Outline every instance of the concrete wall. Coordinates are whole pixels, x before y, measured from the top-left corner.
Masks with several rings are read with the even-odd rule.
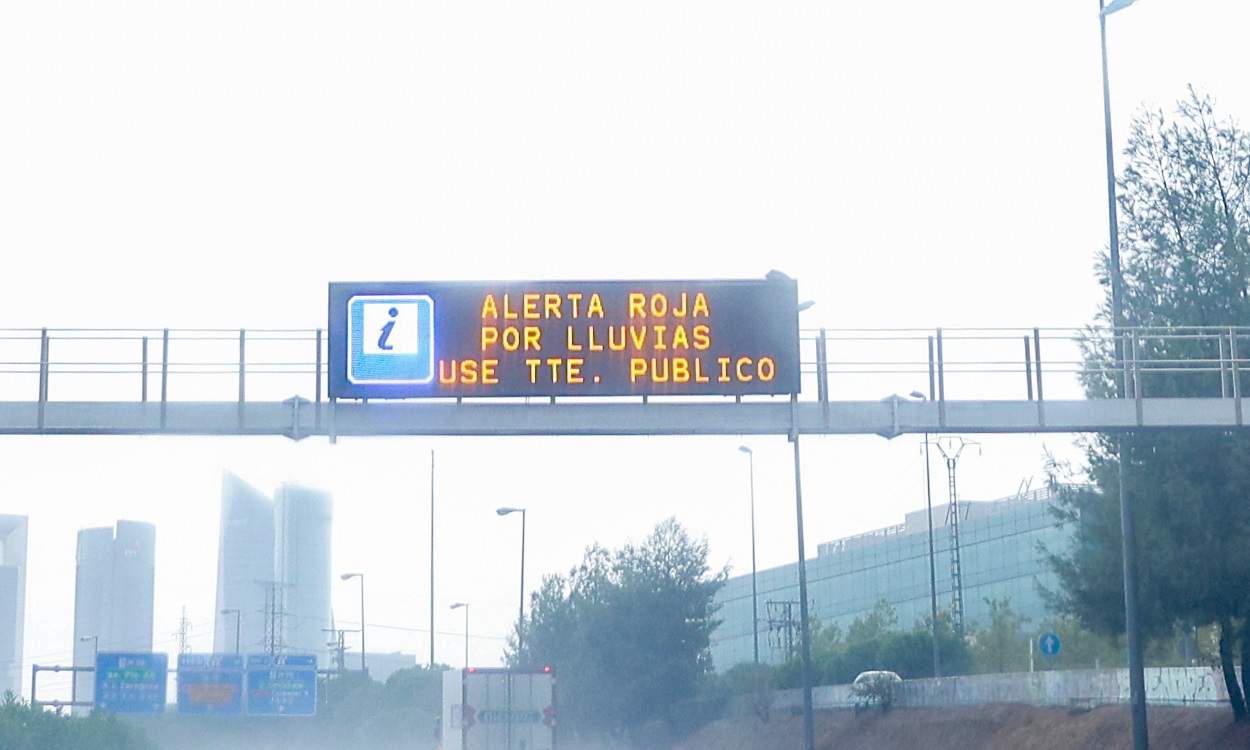
[[[1012,703],[1042,706],[1094,706],[1129,702],[1128,670],[1082,670],[969,676],[904,681],[900,689],[898,703],[903,706],[926,707]],[[1193,705],[1218,705],[1228,701],[1222,674],[1218,668],[1189,667],[1185,668],[1151,668],[1145,670],[1147,701],[1152,704]],[[849,685],[817,686],[813,690],[813,703],[818,708],[843,708],[853,705]],[[773,708],[778,711],[802,710],[802,690],[776,690]],[[734,711],[748,710],[745,705],[735,705]]]

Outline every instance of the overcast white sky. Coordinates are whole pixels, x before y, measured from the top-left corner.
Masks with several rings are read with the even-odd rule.
[[[818,301],[803,322],[830,327],[1080,325],[1091,320],[1098,298],[1092,262],[1107,238],[1096,4],[1093,0],[900,0],[876,3],[694,1],[691,2],[81,2],[0,4],[0,326],[305,327],[324,325],[326,281],[376,279],[757,277],[776,267],[799,279],[801,297]],[[516,609],[517,522],[491,513],[501,503],[530,507],[529,580],[574,565],[586,544],[620,545],[671,514],[710,540],[714,562],[749,566],[745,463],[734,439],[346,440],[115,438],[0,439],[0,511],[30,514],[26,661],[67,662],[71,648],[75,530],[128,517],[157,524],[156,644],[167,649],[185,604],[197,649],[211,644],[220,472],[229,468],[266,490],[292,478],[335,492],[334,568],[367,574],[370,621],[405,628],[427,627],[428,449],[439,451],[439,605],[439,658],[459,665],[461,616],[445,609],[453,600],[470,600],[476,639],[473,661],[493,664]],[[1220,112],[1250,120],[1244,49],[1250,10],[1241,0],[1145,0],[1111,19],[1113,95],[1119,145],[1139,104],[1171,105],[1191,82],[1215,96]],[[896,522],[924,500],[918,439],[824,438],[804,441],[809,552],[818,542]],[[759,560],[766,567],[796,556],[789,445],[779,438],[751,440],[757,451]],[[1040,469],[1042,445],[1076,456],[1068,436],[988,438],[960,475],[965,498],[1002,497]],[[370,649],[428,653],[425,633],[370,629]],[[334,584],[340,623],[354,618],[356,586]],[[6,385],[1,399],[31,397]]]

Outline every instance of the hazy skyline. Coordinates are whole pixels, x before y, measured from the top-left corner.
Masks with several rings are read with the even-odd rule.
[[[563,0],[551,4],[261,3],[8,4],[0,9],[0,327],[324,327],[327,281],[377,279],[758,278],[774,267],[798,279],[800,298],[816,300],[804,326],[1079,326],[1092,321],[1099,299],[1093,263],[1107,236],[1096,2],[904,2],[864,5],[721,2],[601,4]],[[714,564],[749,562],[745,461],[734,438],[366,439],[289,441],[283,438],[11,437],[0,439],[0,513],[29,514],[24,687],[31,662],[67,663],[72,649],[74,534],[125,517],[157,526],[155,648],[172,649],[181,607],[187,606],[195,649],[211,647],[221,471],[230,469],[265,493],[292,479],[335,496],[332,571],[367,574],[370,651],[402,650],[427,659],[429,449],[437,450],[439,660],[462,661],[461,618],[448,604],[472,602],[473,660],[493,664],[516,614],[519,523],[492,513],[499,504],[528,506],[527,584],[577,563],[585,545],[619,546],[671,514],[710,542]],[[1170,108],[1191,83],[1215,97],[1218,113],[1250,121],[1241,50],[1250,9],[1232,0],[1148,0],[1112,17],[1108,28],[1117,147],[1142,103]],[[897,522],[924,502],[918,438],[805,438],[804,471],[808,553],[820,542]],[[746,439],[756,452],[758,561],[763,568],[796,558],[789,445],[780,437]],[[1042,471],[1042,446],[1079,459],[1070,436],[985,436],[983,455],[965,461],[959,482],[967,499],[1000,498]],[[333,581],[332,603],[340,627],[357,620],[357,583]],[[0,399],[30,398],[26,380],[0,374]],[[852,393],[835,378],[833,398]]]

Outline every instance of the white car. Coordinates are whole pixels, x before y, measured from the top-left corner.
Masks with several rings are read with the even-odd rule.
[[[897,686],[902,684],[902,678],[895,672],[883,670],[874,670],[860,673],[851,684],[851,692],[856,710],[877,706],[884,710],[890,709],[895,699]]]

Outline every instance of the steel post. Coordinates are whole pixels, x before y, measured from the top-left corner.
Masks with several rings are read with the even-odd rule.
[[[812,694],[811,641],[806,569],[806,560],[803,519],[800,445],[797,416],[793,409],[797,404],[797,396],[792,396],[792,412],[795,416],[790,437],[793,444],[794,472],[800,606],[800,620],[804,725],[805,750],[815,750],[814,733],[814,720]]]

